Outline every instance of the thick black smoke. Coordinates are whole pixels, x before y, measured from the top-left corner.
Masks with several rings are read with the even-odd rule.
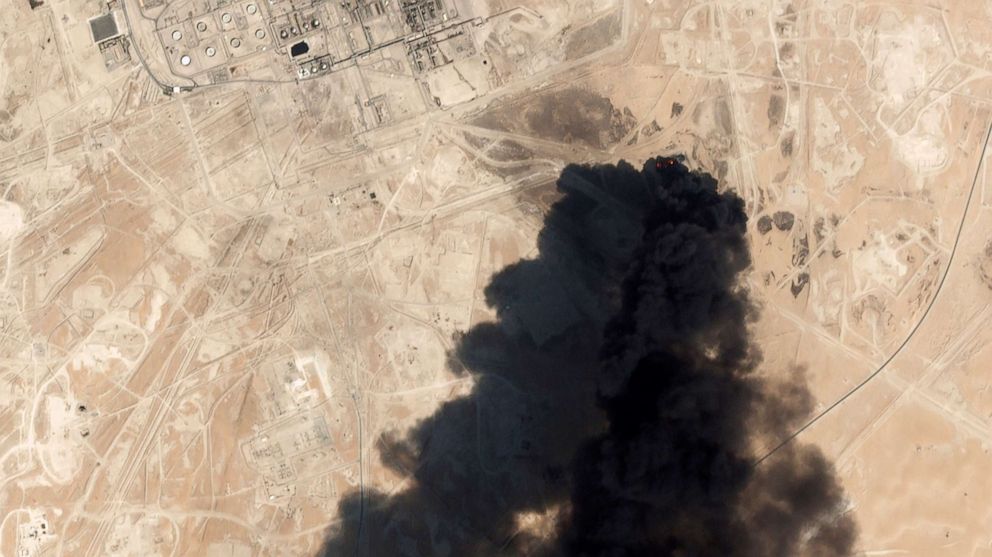
[[[754,376],[760,357],[747,334],[752,307],[740,284],[741,274],[750,264],[743,202],[732,193],[720,193],[714,178],[650,160],[640,172],[628,164],[566,167],[557,183],[562,196],[550,209],[539,239],[540,257],[512,265],[495,276],[486,291],[487,302],[497,310],[498,322],[474,327],[460,339],[450,361],[454,370],[475,375],[477,385],[469,396],[450,401],[408,433],[378,440],[382,462],[413,478],[406,489],[396,494],[355,495],[342,504],[343,525],[326,543],[323,555],[429,556],[522,555],[549,556],[838,556],[851,554],[856,533],[830,465],[814,447],[789,446],[758,468],[752,467],[755,444],[776,438],[809,411],[809,397],[800,382],[770,386]]]

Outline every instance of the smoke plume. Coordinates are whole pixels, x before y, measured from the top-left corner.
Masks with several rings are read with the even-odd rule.
[[[460,338],[449,360],[454,373],[474,375],[475,385],[471,395],[448,402],[411,431],[384,436],[377,442],[382,462],[413,479],[400,493],[353,495],[342,504],[343,525],[326,542],[323,555],[439,556],[510,555],[559,556],[839,556],[851,554],[857,529],[843,510],[843,495],[829,462],[812,446],[789,445],[757,468],[753,467],[755,444],[778,437],[809,412],[810,398],[800,380],[772,385],[756,377],[760,356],[747,331],[754,312],[740,277],[750,264],[743,202],[731,192],[720,192],[712,176],[692,172],[668,159],[652,159],[639,171],[629,164],[567,167],[557,181],[561,197],[550,209],[539,237],[539,257],[514,264],[494,276],[486,291],[486,302],[497,311],[497,322],[477,325]]]

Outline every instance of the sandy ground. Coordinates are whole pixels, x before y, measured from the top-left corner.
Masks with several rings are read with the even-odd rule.
[[[447,356],[458,333],[494,317],[482,291],[493,273],[533,253],[554,180],[568,162],[640,161],[660,153],[685,153],[689,166],[710,172],[746,200],[754,264],[746,281],[762,312],[753,333],[763,352],[762,373],[783,378],[802,369],[815,403],[800,441],[818,445],[837,468],[864,555],[992,556],[992,404],[988,321],[992,312],[992,172],[985,149],[992,120],[990,6],[976,1],[905,2],[612,0],[445,0],[423,34],[389,3],[384,11],[352,13],[329,1],[304,14],[246,1],[187,17],[181,2],[6,1],[0,21],[0,228],[0,555],[313,555],[347,517],[337,505],[358,491],[401,491],[410,476],[381,463],[377,440],[408,427],[472,388],[472,378],[451,373]],[[87,20],[113,12],[123,36],[95,46]],[[295,58],[279,32],[315,18],[326,23],[302,30],[312,52]]]

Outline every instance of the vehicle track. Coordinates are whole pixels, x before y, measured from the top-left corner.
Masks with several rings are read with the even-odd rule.
[[[935,304],[948,276],[958,249],[961,236],[982,169],[992,132],[992,124],[989,124],[972,183],[967,196],[962,214],[948,258],[947,264],[935,291],[920,318],[903,341],[879,367],[860,382],[835,401],[814,416],[803,425],[790,434],[752,463],[752,467],[758,467],[765,461],[794,440],[800,435],[838,407],[880,375],[910,342],[925,321]]]

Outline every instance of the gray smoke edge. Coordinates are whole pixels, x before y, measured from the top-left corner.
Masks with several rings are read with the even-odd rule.
[[[460,337],[448,360],[453,372],[473,375],[476,385],[469,395],[448,402],[410,431],[386,434],[376,441],[381,463],[412,479],[400,493],[351,495],[341,503],[342,525],[328,536],[320,555],[439,556],[533,555],[538,556],[845,556],[853,553],[858,532],[831,464],[815,446],[792,444],[758,467],[753,467],[755,441],[779,438],[810,412],[811,398],[798,372],[790,382],[771,384],[759,378],[760,351],[747,332],[757,313],[740,280],[750,265],[744,204],[733,192],[721,192],[709,174],[692,172],[669,159],[651,159],[639,170],[629,164],[565,167],[557,183],[562,196],[547,214],[538,241],[539,257],[511,265],[494,276],[486,289],[486,302],[497,311],[497,322],[477,325]],[[544,529],[521,529],[521,516],[554,515]]]

